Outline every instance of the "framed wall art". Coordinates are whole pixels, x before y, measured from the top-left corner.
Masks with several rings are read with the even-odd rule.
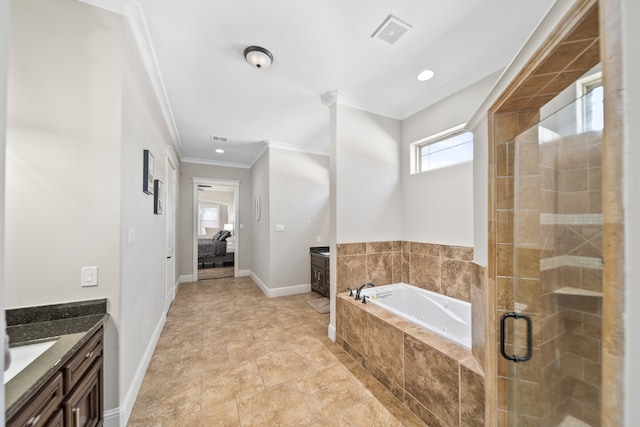
[[[154,158],[152,154],[149,150],[144,150],[143,161],[143,192],[147,194],[154,194]]]
[[[158,178],[154,182],[154,214],[163,214],[163,183]]]

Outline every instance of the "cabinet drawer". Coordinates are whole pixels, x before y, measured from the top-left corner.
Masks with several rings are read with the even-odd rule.
[[[95,361],[102,356],[103,350],[103,330],[101,327],[75,355],[74,357],[65,364],[62,370],[64,375],[65,389],[65,393],[69,393],[83,376],[86,371],[92,366]]]
[[[63,398],[63,380],[62,375],[59,371],[23,408],[16,416],[7,423],[7,427],[37,427],[55,425],[48,422],[58,410]],[[55,422],[55,419],[50,420]]]
[[[328,258],[323,256],[316,256],[312,255],[311,258],[311,264],[318,267],[322,269],[326,269],[329,267]]]

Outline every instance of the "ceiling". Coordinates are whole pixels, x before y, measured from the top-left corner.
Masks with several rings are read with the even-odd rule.
[[[505,67],[530,35],[552,4],[553,0],[518,1],[508,0],[273,0],[267,1],[245,0],[224,1],[220,0],[139,0],[167,103],[166,113],[173,124],[181,159],[187,161],[244,167],[249,167],[267,143],[273,146],[319,153],[329,153],[329,110],[321,101],[322,95],[335,90],[351,105],[391,117],[402,119]],[[371,37],[373,33],[390,13],[413,27],[393,45]],[[269,69],[255,69],[245,62],[242,51],[251,44],[268,48],[275,57]],[[427,82],[418,81],[416,75],[425,68],[435,70],[435,77]],[[212,141],[212,135],[227,138],[226,142]],[[216,148],[225,149],[223,154],[215,153]]]

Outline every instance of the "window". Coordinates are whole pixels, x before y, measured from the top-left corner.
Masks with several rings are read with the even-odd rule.
[[[199,207],[199,213],[198,234],[206,234],[205,228],[220,228],[219,221],[219,206],[213,206]]]
[[[423,172],[473,161],[473,133],[465,130],[465,123],[420,141],[413,144],[412,154],[415,158],[413,164],[412,173]]]
[[[602,130],[604,126],[603,99],[602,72],[599,72],[579,80],[577,84],[578,96],[582,98],[582,102],[579,106],[578,117],[579,122],[583,131],[591,131]]]

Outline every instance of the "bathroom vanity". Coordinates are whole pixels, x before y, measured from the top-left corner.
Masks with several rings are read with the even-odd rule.
[[[311,290],[320,294],[326,297],[330,297],[330,279],[329,270],[330,258],[329,247],[310,247],[311,271]]]
[[[103,375],[104,323],[108,316],[106,312],[106,300],[95,300],[67,304],[7,310],[7,330],[12,344],[17,350],[20,346],[33,347],[50,342],[39,355],[5,383],[5,416],[7,426],[101,426],[103,422]]]

